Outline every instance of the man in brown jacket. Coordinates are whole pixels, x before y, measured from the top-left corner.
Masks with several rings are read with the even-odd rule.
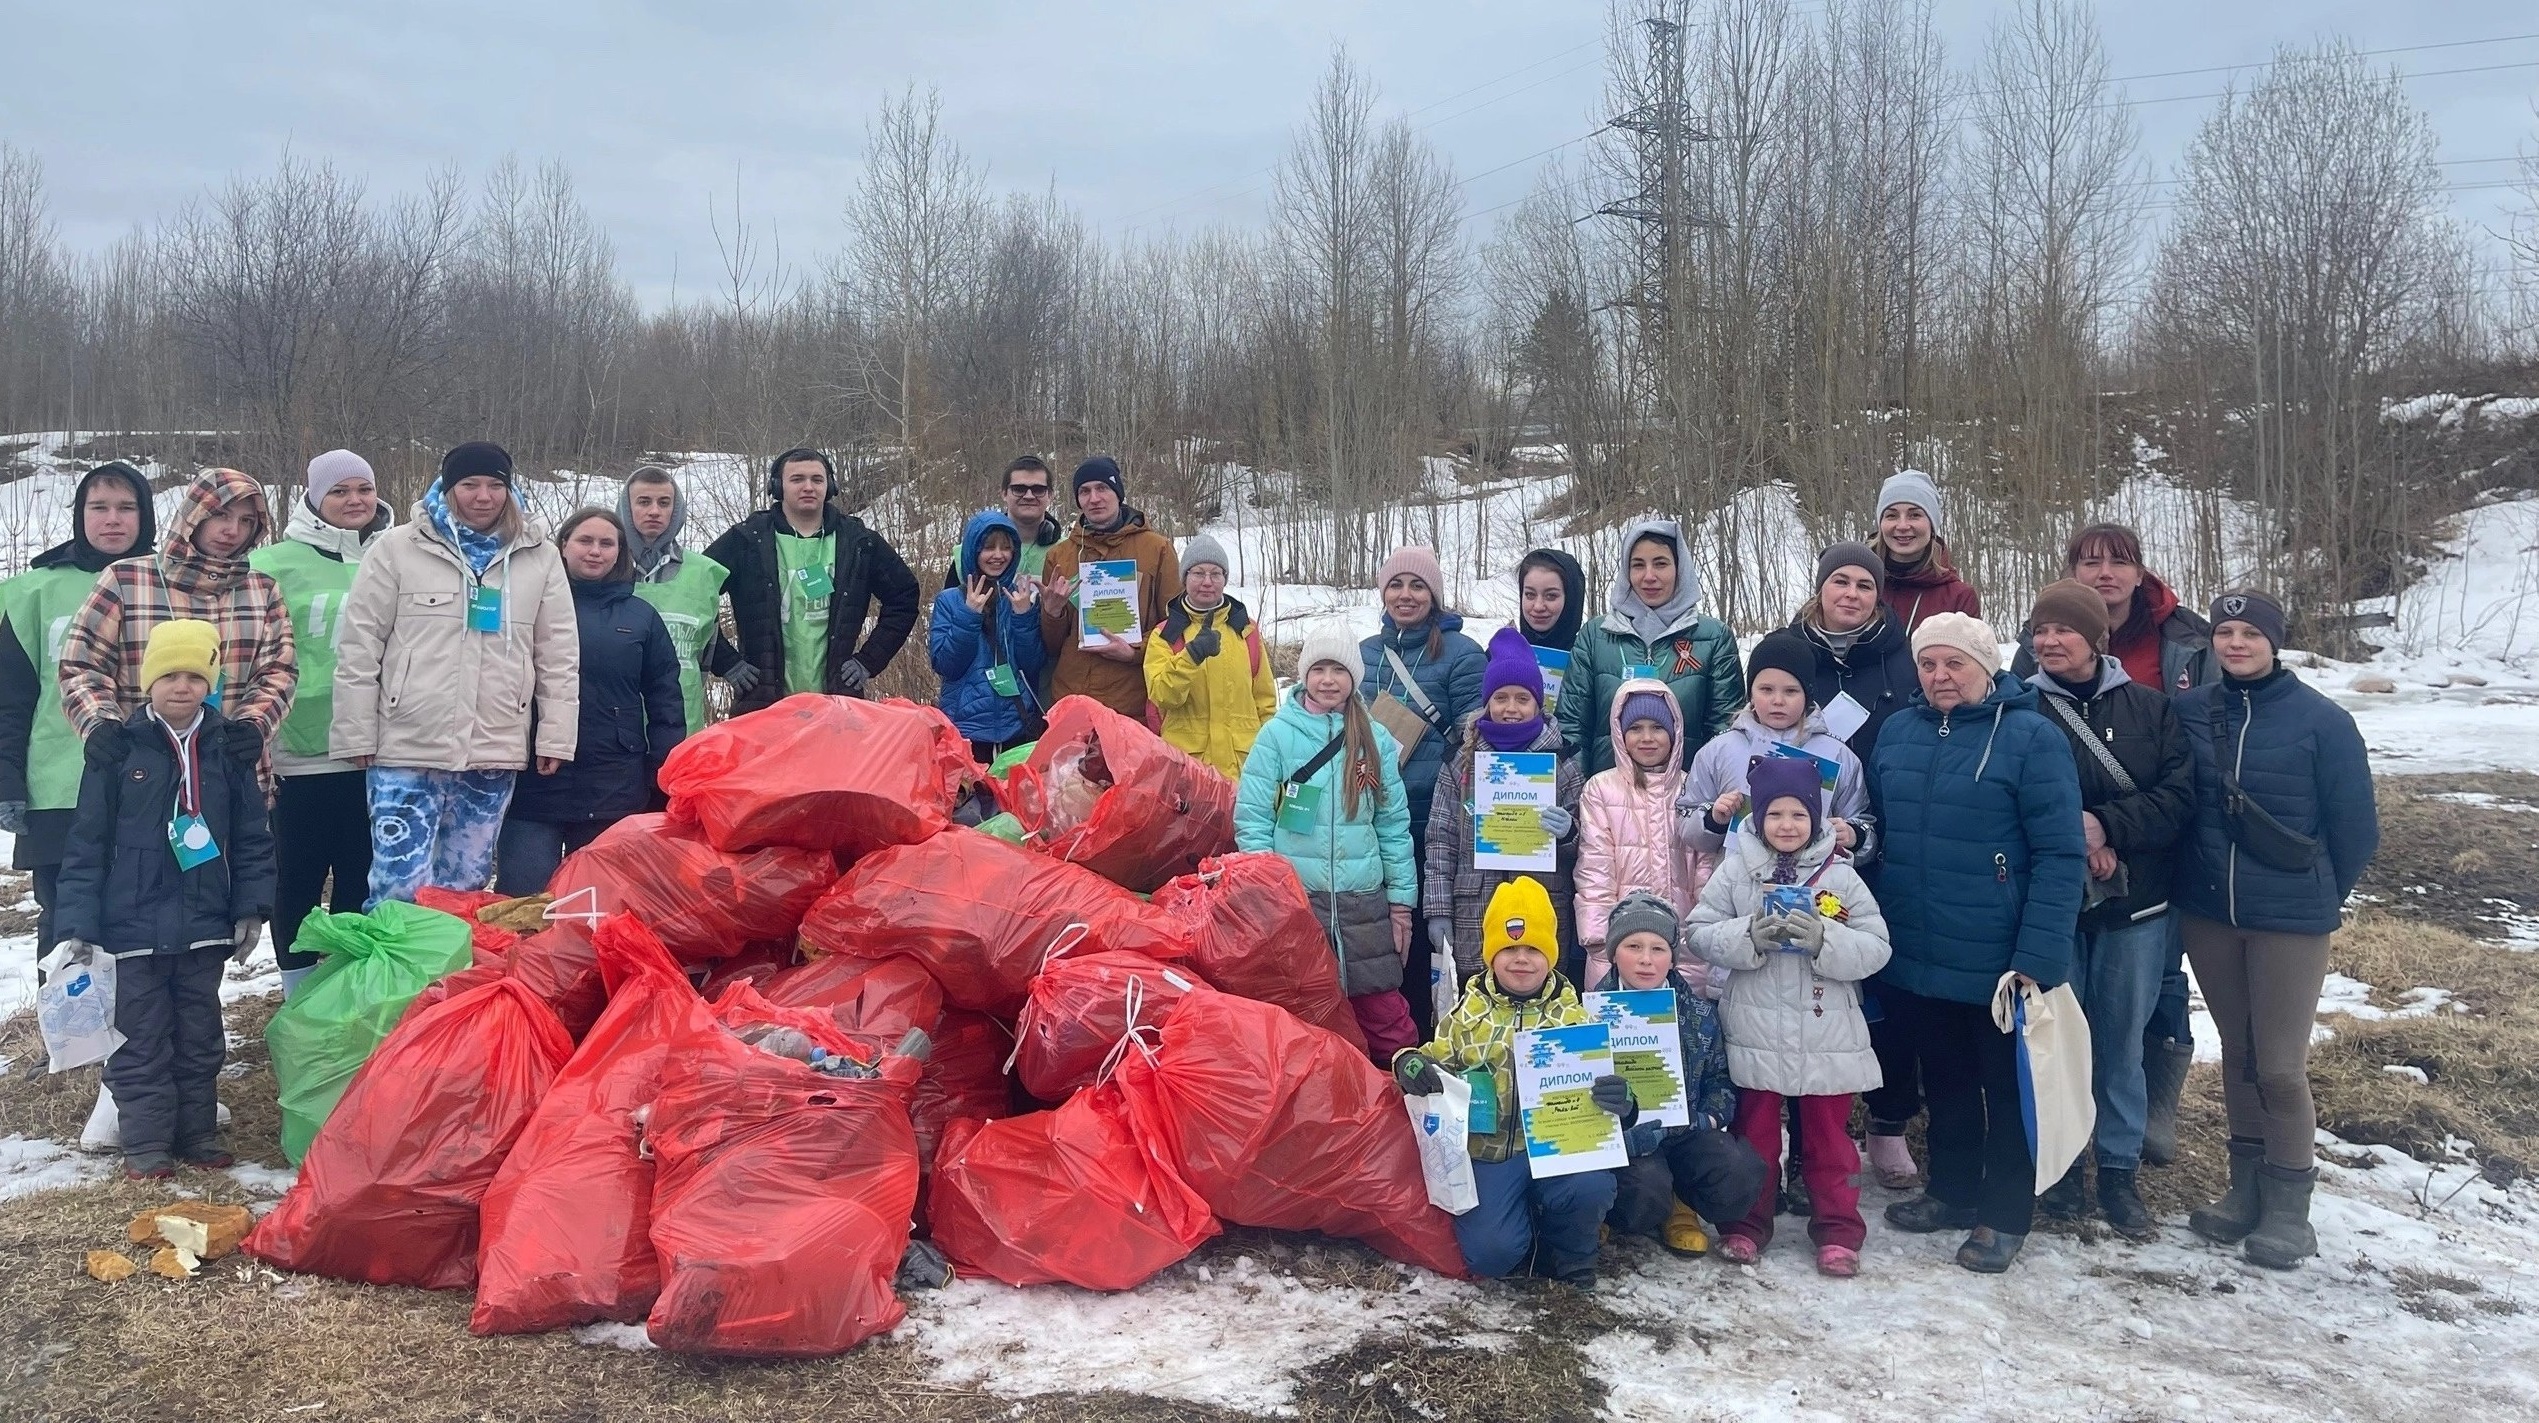
[[[1075,694],[1089,695],[1121,715],[1144,719],[1147,707],[1142,640],[1163,623],[1169,601],[1180,589],[1179,561],[1170,539],[1150,528],[1143,513],[1125,504],[1123,476],[1115,459],[1097,454],[1078,465],[1072,481],[1080,521],[1070,536],[1049,550],[1043,568],[1041,607],[1044,642],[1055,652],[1049,677],[1050,702]],[[1139,638],[1096,640],[1095,647],[1083,647],[1076,604],[1084,564],[1127,560],[1135,564]]]

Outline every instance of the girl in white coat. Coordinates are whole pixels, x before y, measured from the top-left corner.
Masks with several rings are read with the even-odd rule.
[[[1735,1131],[1752,1145],[1776,1180],[1780,1170],[1784,1100],[1795,1099],[1818,1271],[1837,1278],[1855,1275],[1865,1228],[1857,1205],[1859,1159],[1847,1131],[1853,1093],[1874,1089],[1882,1082],[1860,1005],[1859,982],[1884,966],[1890,953],[1878,904],[1836,843],[1823,811],[1821,780],[1812,761],[1766,757],[1749,774],[1756,811],[1734,837],[1693,913],[1689,939],[1702,958],[1731,971],[1720,1008],[1732,1079],[1739,1091]],[[1718,1253],[1732,1264],[1754,1262],[1771,1237],[1775,1202],[1768,1190],[1744,1219],[1724,1227]]]

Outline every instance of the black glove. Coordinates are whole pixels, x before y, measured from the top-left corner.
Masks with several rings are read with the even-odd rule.
[[[850,657],[841,664],[836,678],[840,694],[853,697],[865,697],[868,693],[871,677],[870,673],[858,659]]]
[[[122,721],[102,720],[85,738],[85,757],[89,765],[109,769],[120,769],[127,753],[129,730]]]
[[[262,757],[265,746],[264,730],[257,724],[249,721],[229,721],[223,728],[223,748],[228,757],[239,764],[255,766]]]
[[[1203,663],[1221,650],[1222,638],[1218,629],[1211,627],[1188,640],[1186,650],[1194,663]]]
[[[729,670],[722,674],[722,679],[728,684],[735,695],[745,695],[757,686],[762,679],[762,674],[755,666],[745,661],[733,663]]]
[[[26,831],[26,819],[29,803],[23,799],[0,801],[0,830],[13,835],[23,835]]]
[[[1403,1054],[1394,1061],[1394,1074],[1397,1084],[1405,1095],[1428,1095],[1442,1090],[1442,1078],[1436,1065],[1419,1052],[1411,1051]]]
[[[1635,1160],[1655,1154],[1662,1146],[1666,1125],[1661,1122],[1653,1120],[1637,1124],[1625,1132],[1626,1153]]]
[[[1597,1107],[1611,1115],[1627,1119],[1635,1115],[1636,1111],[1633,1095],[1627,1082],[1620,1075],[1608,1074],[1596,1079],[1591,1088],[1591,1097]]]

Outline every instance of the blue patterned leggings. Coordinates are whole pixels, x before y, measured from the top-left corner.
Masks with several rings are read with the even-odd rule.
[[[468,890],[484,888],[492,877],[497,838],[517,773],[510,770],[447,771],[373,766],[366,774],[373,856],[365,910],[389,899],[410,900],[425,885]]]

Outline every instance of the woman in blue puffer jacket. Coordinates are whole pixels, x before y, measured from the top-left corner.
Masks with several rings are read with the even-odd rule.
[[[999,509],[974,514],[965,524],[957,565],[960,582],[937,593],[930,620],[928,657],[942,684],[937,704],[971,743],[973,755],[984,762],[1019,743],[1026,726],[1026,710],[1039,710],[1033,686],[1047,659],[1034,594],[1016,581],[1019,526]]]
[[[1972,1229],[1956,1259],[1969,1270],[1998,1274],[2017,1257],[2033,1218],[2035,1166],[2025,1130],[2014,1041],[1993,1022],[1990,1004],[2005,972],[2050,989],[2066,980],[2083,895],[2086,855],[2078,771],[2067,738],[2038,708],[2036,690],[2001,672],[1999,639],[1985,623],[1962,613],[1930,615],[1911,635],[1921,693],[1883,726],[1874,755],[1875,780],[1883,789],[1885,852],[1876,894],[1885,911],[1893,951],[1874,995],[1882,1012],[1919,1051],[1929,1115],[1929,1181],[1924,1195],[1888,1207],[1889,1224],[1916,1233]]]
[[[2212,603],[2212,649],[2224,678],[2177,696],[2174,705],[2194,754],[2198,805],[2173,890],[2186,949],[2222,1040],[2230,1183],[2223,1198],[2191,1214],[2190,1228],[2219,1244],[2241,1243],[2249,1261],[2272,1268],[2292,1268],[2318,1248],[2309,1220],[2316,1114],[2307,1074],[2312,1024],[2343,905],[2376,851],[2380,831],[2367,751],[2351,715],[2290,673],[2277,658],[2287,624],[2283,607],[2266,593],[2227,592]]]

